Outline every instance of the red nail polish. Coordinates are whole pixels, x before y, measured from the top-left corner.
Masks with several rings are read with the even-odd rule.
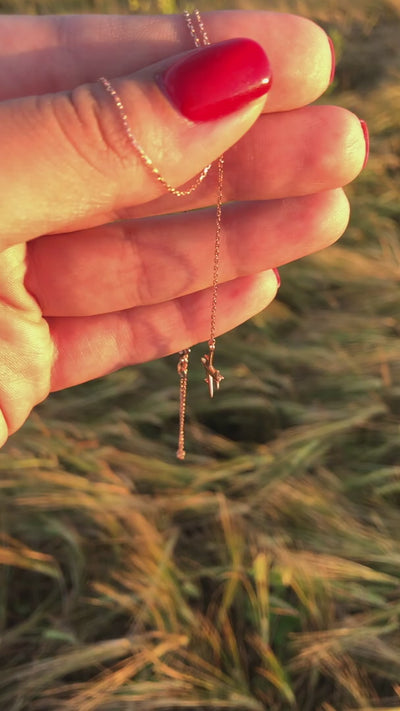
[[[331,72],[329,81],[329,85],[332,83],[335,76],[336,62],[334,45],[332,40],[328,35],[328,39],[330,47],[332,60],[331,68]]]
[[[360,119],[360,123],[362,128],[365,140],[366,148],[365,158],[363,164],[362,169],[364,169],[368,161],[370,144],[369,134],[368,127],[365,121]]]
[[[281,283],[281,279],[280,274],[277,268],[273,268],[272,271],[274,272],[277,282],[278,288],[280,287]]]
[[[195,50],[169,67],[159,81],[170,100],[185,117],[193,121],[208,121],[220,118],[241,108],[251,101],[266,94],[270,88],[272,79],[269,61],[262,47],[254,41],[246,38],[237,38]]]

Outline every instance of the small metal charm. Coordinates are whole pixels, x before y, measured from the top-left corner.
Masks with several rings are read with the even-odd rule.
[[[179,360],[177,366],[177,371],[180,378],[186,378],[188,373],[189,355],[192,349],[186,349],[179,352]]]
[[[210,397],[213,398],[214,394],[214,383],[217,390],[219,390],[220,384],[224,377],[219,370],[214,367],[213,362],[215,351],[215,342],[211,341],[209,343],[209,353],[204,355],[201,360],[206,372],[206,377],[204,381],[208,386]]]

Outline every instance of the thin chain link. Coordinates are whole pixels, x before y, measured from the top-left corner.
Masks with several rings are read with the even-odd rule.
[[[219,370],[215,368],[213,363],[216,345],[216,322],[219,276],[222,224],[223,187],[224,173],[224,158],[222,154],[217,161],[217,180],[216,227],[214,248],[212,290],[211,311],[210,320],[209,353],[203,356],[201,361],[206,371],[205,381],[208,385],[210,397],[214,396],[214,386],[219,389],[220,382],[224,379]],[[187,385],[189,349],[181,352],[178,367],[180,378],[179,441],[177,455],[179,459],[184,459],[185,455],[184,445],[185,431],[185,422],[187,398]],[[196,47],[211,44],[199,11],[196,9],[192,15],[186,10],[184,14],[189,31]],[[196,29],[195,22],[197,22],[199,34]]]
[[[187,401],[188,373],[190,349],[185,349],[179,353],[179,359],[177,367],[177,371],[180,378],[180,389],[179,422],[178,447],[176,454],[178,459],[183,460],[186,454],[185,449],[185,421]]]
[[[179,353],[179,359],[177,367],[178,374],[180,378],[179,428],[178,439],[178,447],[176,455],[178,459],[182,460],[186,457],[185,444],[185,426],[187,403],[188,375],[190,349],[185,349]],[[192,18],[189,12],[185,9],[184,15],[189,31],[194,43],[195,47],[200,47],[202,42],[197,33],[193,23]],[[198,22],[204,45],[210,44],[198,10],[195,10],[194,15]]]
[[[198,9],[194,9],[193,16],[197,21],[200,32],[200,38],[196,31],[192,17],[189,11],[187,10],[184,11],[184,16],[186,20],[188,27],[190,33],[194,41],[195,46],[197,47],[209,45],[210,43],[202,18]]]
[[[217,179],[218,183],[216,207],[216,227],[214,248],[211,311],[210,322],[209,353],[200,359],[206,370],[205,382],[208,384],[210,395],[213,398],[214,384],[218,390],[220,382],[224,379],[220,372],[214,367],[213,362],[216,340],[216,321],[222,226],[222,215],[224,168],[224,157],[222,154],[217,161]],[[102,84],[113,100],[118,111],[128,139],[130,143],[140,156],[146,166],[167,191],[178,197],[188,196],[196,190],[206,177],[212,165],[206,166],[192,184],[187,189],[179,189],[172,186],[161,174],[133,135],[122,101],[112,85],[105,77],[100,77],[98,81]],[[188,376],[190,347],[179,352],[177,371],[180,378],[179,417],[179,426],[177,458],[183,460],[186,454],[185,449],[185,423],[187,404]],[[211,44],[199,11],[197,8],[192,14],[185,10],[184,15],[188,29],[193,40],[195,47],[206,46]],[[198,30],[194,27],[196,22]]]
[[[213,345],[215,350],[216,319],[220,258],[220,253],[222,226],[223,181],[224,179],[224,155],[219,157],[217,164],[218,176],[218,188],[216,210],[216,231],[214,249],[213,280],[212,287],[212,297],[209,345]],[[202,45],[209,45],[210,41],[202,19],[199,10],[195,8],[193,16],[197,22],[200,33],[200,38],[197,32],[191,14],[186,10],[183,12],[192,38],[196,47]]]
[[[216,210],[216,228],[214,250],[213,279],[212,290],[211,320],[210,327],[210,334],[209,345],[213,345],[215,348],[216,328],[216,319],[217,303],[219,279],[220,257],[222,226],[222,214],[223,192],[224,162],[224,157],[223,155],[218,158],[218,188]]]
[[[210,41],[202,19],[200,13],[198,9],[195,9],[194,14],[197,20],[204,45],[209,45]]]
[[[210,169],[212,164],[207,165],[191,185],[185,189],[179,189],[174,187],[163,177],[158,169],[154,166],[153,162],[141,146],[133,134],[122,102],[118,94],[106,77],[100,77],[98,80],[104,87],[113,99],[118,111],[128,139],[131,145],[140,156],[145,165],[155,177],[160,184],[169,192],[178,197],[182,197],[190,195],[196,190],[206,177]]]

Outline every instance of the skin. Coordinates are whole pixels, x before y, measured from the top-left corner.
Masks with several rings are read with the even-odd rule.
[[[174,55],[193,49],[183,17],[2,17],[0,21],[0,135],[2,139],[0,179],[0,445],[21,426],[33,407],[51,392],[98,377],[124,366],[164,356],[208,339],[215,218],[215,177],[210,176],[192,196],[179,199],[165,192],[127,142],[110,98],[95,79],[101,75],[111,78],[124,103],[133,130],[142,146],[158,146],[153,161],[168,181],[177,186],[189,181],[206,165],[226,151],[224,194],[222,257],[217,330],[221,334],[252,316],[273,300],[278,286],[273,268],[330,245],[345,231],[350,211],[342,187],[360,173],[365,157],[365,142],[359,119],[343,108],[311,105],[328,87],[332,61],[326,33],[308,20],[285,14],[231,11],[203,15],[212,42],[245,35],[261,43],[270,58],[274,80],[266,102],[263,98],[218,121],[195,124],[182,117],[168,101],[155,82],[154,75],[174,61]]]

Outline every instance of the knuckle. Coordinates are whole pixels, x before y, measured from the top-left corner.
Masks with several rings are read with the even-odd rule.
[[[127,249],[126,258],[126,264],[129,264],[129,270],[131,274],[130,280],[133,292],[132,297],[133,305],[138,306],[146,305],[152,302],[152,295],[153,289],[152,284],[152,280],[149,275],[149,270],[143,255],[144,251],[140,238],[131,234],[125,238],[125,245]],[[132,279],[132,274],[135,277]]]
[[[110,178],[126,161],[126,140],[123,132],[100,84],[87,84],[78,87],[69,92],[52,95],[50,99],[52,114],[57,127],[62,133],[63,137],[75,155],[91,169]]]

